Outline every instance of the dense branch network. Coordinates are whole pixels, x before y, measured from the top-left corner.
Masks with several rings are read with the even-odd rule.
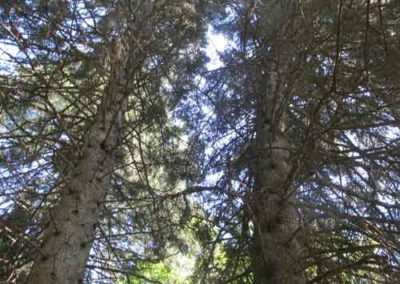
[[[0,241],[0,281],[21,281],[49,259],[57,259],[56,249],[66,245],[90,223],[86,242],[75,242],[77,251],[86,249],[88,257],[82,258],[84,273],[78,280],[90,283],[108,283],[119,280],[125,283],[188,283],[354,283],[396,283],[400,280],[399,141],[399,63],[400,10],[395,1],[276,1],[162,1],[126,0],[18,1],[0,3]],[[206,29],[211,26],[225,36],[228,44],[220,58],[223,66],[208,71],[203,48],[206,44]],[[174,257],[190,259],[192,276],[179,280],[168,267]],[[56,272],[49,269],[48,280]]]

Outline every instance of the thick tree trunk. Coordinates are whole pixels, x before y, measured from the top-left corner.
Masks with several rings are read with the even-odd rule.
[[[250,204],[252,219],[254,226],[254,237],[251,255],[254,278],[256,284],[299,284],[307,283],[302,269],[301,259],[302,247],[300,218],[296,208],[296,193],[291,181],[291,176],[295,168],[290,160],[289,142],[286,135],[285,122],[288,101],[293,94],[295,83],[303,62],[303,50],[307,36],[302,26],[304,22],[299,18],[296,1],[264,1],[258,15],[258,23],[260,43],[256,49],[256,64],[252,67],[255,72],[251,75],[255,82],[256,114],[256,132],[255,145],[257,153],[254,170],[255,182],[255,187]]]
[[[261,76],[261,85],[265,85],[259,91],[257,95],[256,126],[256,141],[257,155],[255,181],[255,191],[253,196],[252,205],[254,229],[254,239],[252,255],[253,270],[256,283],[265,284],[305,283],[299,264],[299,256],[301,247],[298,240],[299,226],[298,215],[294,204],[296,199],[293,189],[288,181],[291,168],[289,162],[289,144],[284,132],[282,119],[285,106],[285,101],[283,89],[284,83],[280,75],[279,67],[271,61],[265,76]]]
[[[126,85],[124,65],[112,70],[110,81],[105,91],[103,101],[93,122],[84,139],[84,144],[81,150],[79,161],[62,191],[62,196],[60,202],[50,213],[51,220],[43,240],[41,254],[34,262],[26,283],[30,284],[65,283],[82,283],[84,271],[95,234],[100,208],[110,183],[111,173],[114,166],[114,149],[118,146],[121,135],[121,127],[127,99],[123,90]]]

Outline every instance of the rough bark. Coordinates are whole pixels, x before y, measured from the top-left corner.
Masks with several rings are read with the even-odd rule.
[[[256,186],[252,204],[254,228],[254,240],[252,258],[255,283],[305,283],[299,264],[300,248],[298,237],[300,228],[295,205],[295,194],[288,180],[291,168],[289,162],[289,145],[288,140],[284,133],[281,110],[284,105],[284,96],[280,89],[278,71],[271,68],[268,73],[266,80],[265,92],[258,95],[256,126],[256,145],[258,154],[255,179]]]
[[[295,38],[296,21],[292,18],[293,10],[284,11],[277,5],[272,15],[278,21],[268,36],[267,47],[261,52],[258,60],[262,62],[252,78],[256,78],[256,146],[257,156],[255,167],[255,188],[251,205],[254,225],[254,236],[252,252],[252,264],[255,283],[262,284],[269,284],[276,283],[280,284],[291,283],[301,284],[306,282],[301,265],[300,257],[302,248],[300,238],[301,229],[299,217],[296,207],[296,194],[290,180],[293,167],[290,161],[289,141],[286,135],[284,122],[288,96],[293,93],[291,89],[294,84],[296,68],[301,68],[298,64],[301,60]],[[271,12],[267,12],[264,16],[268,18]]]
[[[111,175],[114,165],[114,149],[118,146],[121,135],[121,128],[127,99],[124,90],[126,83],[126,72],[125,65],[120,62],[113,65],[121,64],[116,68],[112,68],[109,83],[105,90],[102,103],[94,120],[84,138],[84,143],[80,152],[80,158],[76,166],[62,191],[62,196],[59,204],[50,211],[51,220],[44,236],[40,255],[34,262],[26,283],[30,284],[65,283],[83,283],[84,270],[95,234],[100,208],[110,182]],[[113,56],[119,57],[118,53]]]

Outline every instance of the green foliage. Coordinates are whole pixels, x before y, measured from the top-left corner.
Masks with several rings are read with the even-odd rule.
[[[179,267],[178,264],[171,261],[166,261],[153,264],[148,264],[150,263],[142,264],[138,264],[135,270],[139,276],[129,276],[129,283],[127,279],[120,283],[145,284],[152,283],[156,282],[169,284],[187,284],[191,283],[188,279],[185,271],[185,267]],[[183,261],[190,262],[190,259],[184,258],[183,257]],[[182,258],[180,262],[182,263]],[[183,265],[185,266],[185,262]]]
[[[172,270],[171,267],[163,263],[158,263],[156,264],[146,264],[138,265],[137,270],[139,274],[147,278],[164,283],[171,283],[173,282],[168,282],[173,280],[175,281],[177,280],[175,276],[171,274]],[[130,283],[137,284],[142,284],[149,283],[145,281],[147,280],[133,278]]]

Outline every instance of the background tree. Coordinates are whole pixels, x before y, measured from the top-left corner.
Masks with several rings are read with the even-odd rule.
[[[396,81],[398,46],[396,42],[399,28],[396,1],[256,1],[256,8],[244,1],[224,1],[213,16],[214,27],[230,39],[230,46],[221,56],[224,66],[207,74],[208,81],[202,93],[204,107],[210,115],[198,123],[195,138],[199,136],[213,146],[201,160],[209,177],[220,177],[211,193],[203,196],[203,201],[211,207],[208,211],[210,228],[216,231],[206,247],[208,254],[200,262],[205,275],[214,266],[214,274],[207,275],[211,281],[246,283],[291,283],[308,281],[318,283],[394,283],[399,280],[398,249],[398,218],[399,210],[397,194],[398,182],[398,90]],[[226,256],[222,265],[215,260],[218,244]]]

